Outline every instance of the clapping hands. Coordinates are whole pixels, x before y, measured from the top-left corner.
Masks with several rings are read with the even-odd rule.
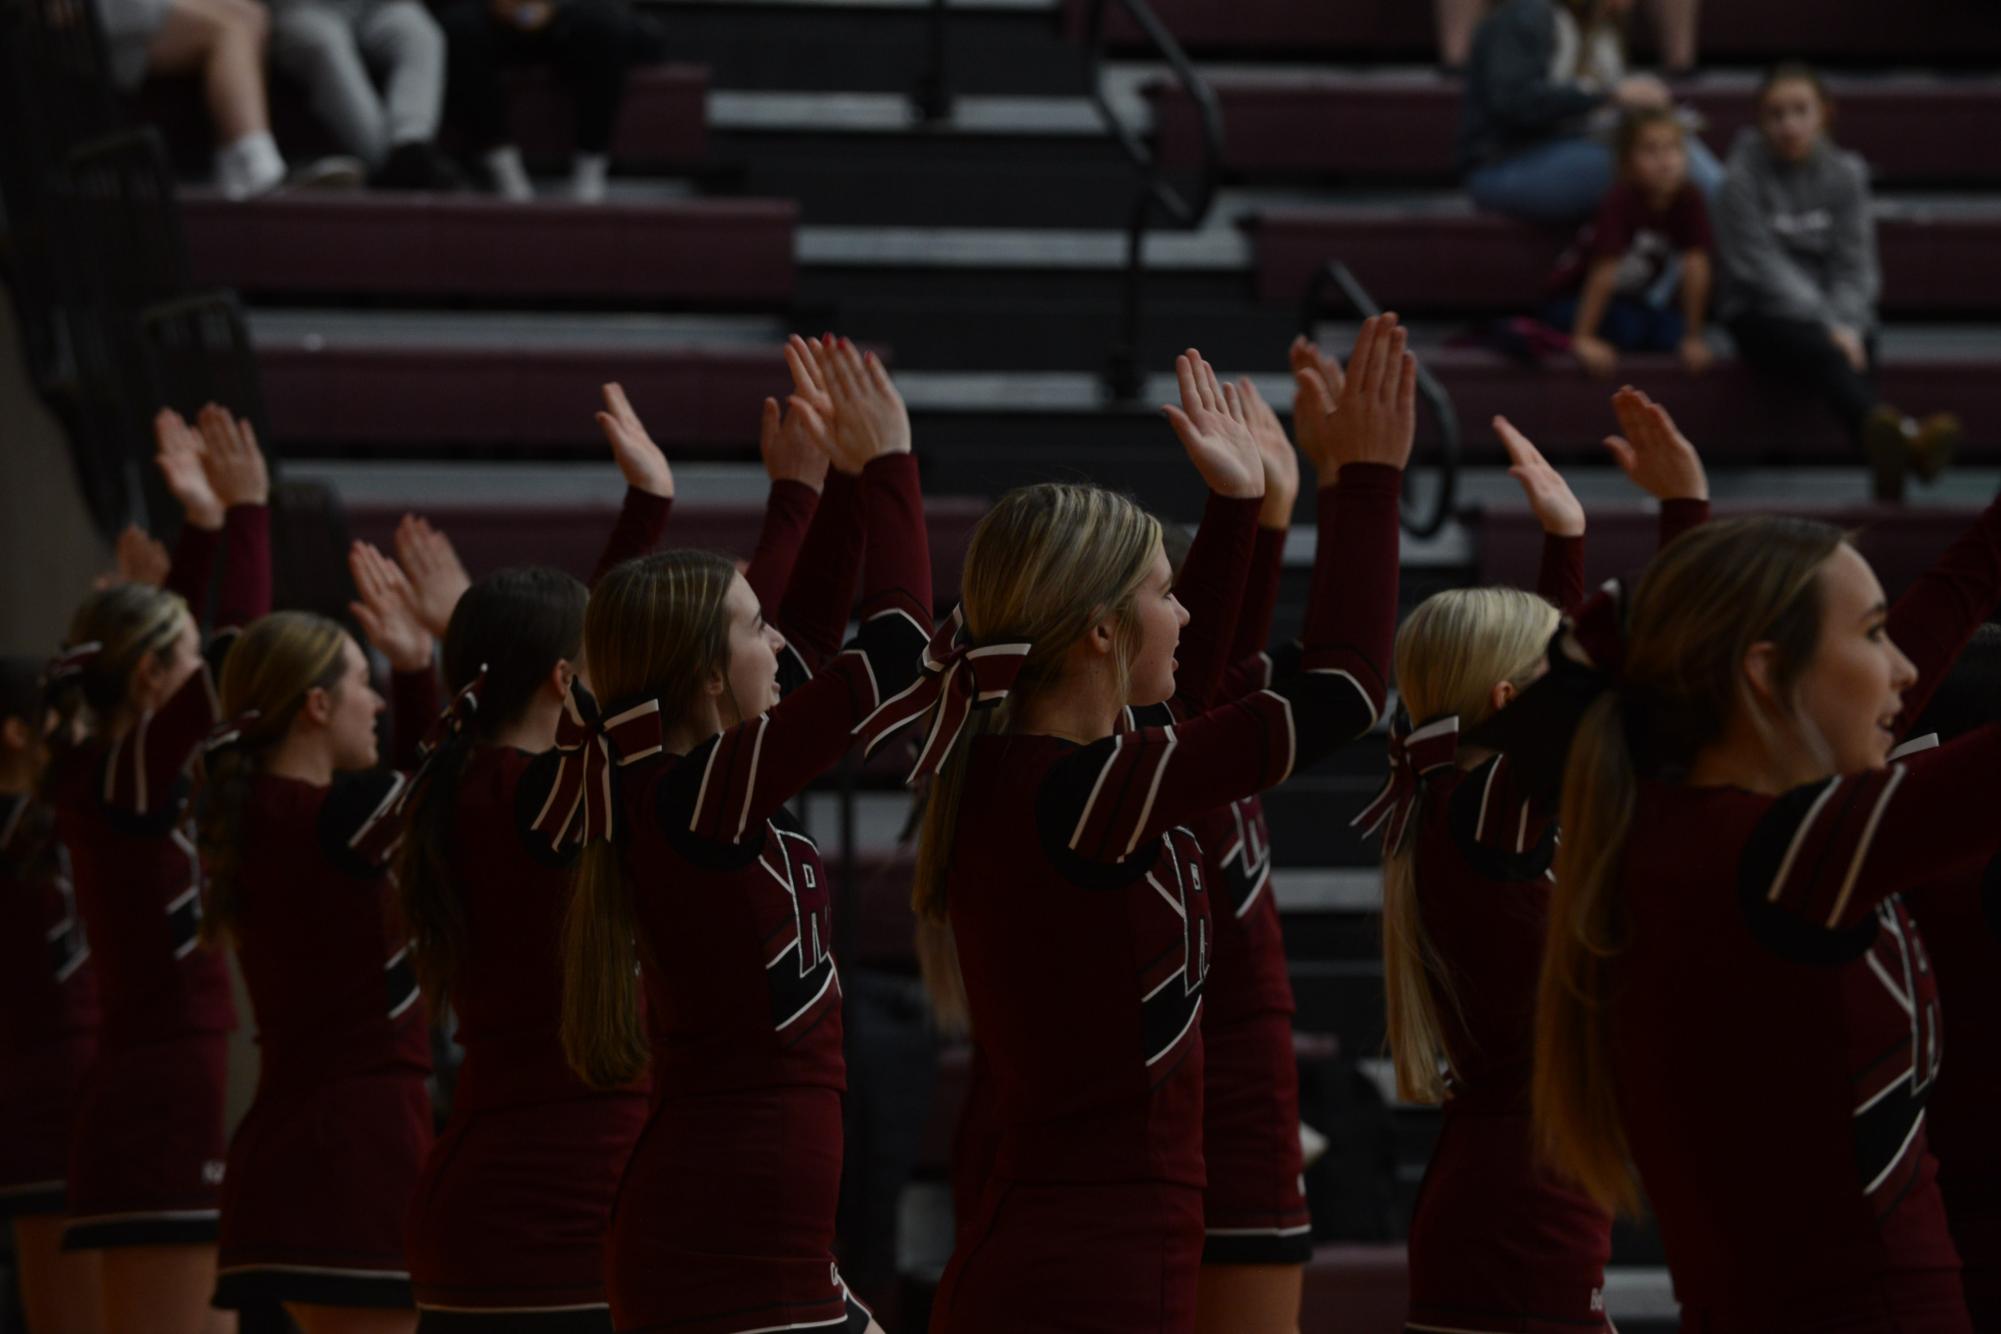
[[[349,607],[372,645],[382,653],[396,672],[424,671],[431,664],[434,640],[418,609],[416,591],[402,570],[370,543],[356,541],[350,549],[349,566],[359,596]]]
[[[1407,333],[1394,313],[1383,313],[1364,322],[1348,362],[1345,378],[1330,417],[1325,418],[1327,463],[1319,464],[1323,486],[1333,481],[1332,470],[1353,463],[1382,464],[1401,469],[1407,464],[1414,443],[1415,419],[1416,358],[1407,349]]]
[[[863,355],[850,340],[829,338],[802,344],[811,354],[811,379],[823,392],[832,412],[830,436],[832,467],[851,475],[858,475],[874,458],[911,451],[911,428],[906,405],[879,358],[872,352]],[[803,405],[817,417],[820,412],[803,392],[793,395],[793,412],[800,412]],[[798,350],[788,346],[788,363]]]
[[[471,581],[449,538],[422,517],[405,514],[394,535],[396,560],[409,583],[413,608],[426,629],[435,637],[443,638],[455,608]]]
[[[1613,396],[1612,405],[1623,434],[1606,437],[1604,444],[1634,484],[1659,500],[1707,500],[1709,496],[1706,474],[1698,452],[1676,426],[1666,409],[1642,392],[1627,385]]]
[[[630,487],[664,499],[674,496],[673,474],[664,453],[653,441],[618,383],[606,383],[601,391],[605,407],[596,414],[596,420],[610,447],[618,467]]]
[[[1544,532],[1555,537],[1582,537],[1586,530],[1586,516],[1583,507],[1560,473],[1550,465],[1534,444],[1503,416],[1495,416],[1492,425],[1508,453],[1511,465],[1509,472],[1521,485],[1531,509]]]
[[[1176,358],[1181,405],[1164,405],[1162,409],[1195,467],[1214,494],[1232,498],[1261,498],[1265,490],[1265,469],[1243,395],[1236,386],[1219,383],[1211,366],[1192,348]]]

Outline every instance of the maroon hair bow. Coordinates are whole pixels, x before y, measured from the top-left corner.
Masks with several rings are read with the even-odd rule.
[[[1388,745],[1389,776],[1373,801],[1350,823],[1367,837],[1383,829],[1385,855],[1396,852],[1404,842],[1422,783],[1438,772],[1456,765],[1460,736],[1458,715],[1447,715],[1412,730],[1408,716],[1400,710],[1390,730]]]
[[[529,827],[547,835],[553,847],[581,847],[597,839],[614,838],[616,811],[615,776],[617,769],[661,752],[665,742],[658,699],[649,699],[606,717],[601,714],[592,695],[579,684],[574,684],[558,723],[556,746],[560,761],[546,802]]]
[[[75,645],[65,646],[59,654],[51,659],[44,672],[42,682],[44,687],[58,684],[81,674],[92,664],[102,651],[102,641],[89,641]]]
[[[1009,695],[1032,647],[1026,641],[975,646],[967,640],[961,606],[936,630],[925,650],[918,679],[908,688],[884,703],[855,729],[865,738],[865,754],[871,754],[888,738],[927,713],[933,713],[932,723],[906,783],[913,783],[936,770],[951,751],[974,708],[995,706]]]

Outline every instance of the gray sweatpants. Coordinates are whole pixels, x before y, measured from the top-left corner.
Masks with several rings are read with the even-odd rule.
[[[305,85],[314,111],[347,149],[373,168],[379,166],[395,146],[434,139],[439,125],[445,88],[445,41],[441,30],[420,0],[273,0],[272,56],[279,68]],[[371,77],[371,71],[383,80],[380,93]]]

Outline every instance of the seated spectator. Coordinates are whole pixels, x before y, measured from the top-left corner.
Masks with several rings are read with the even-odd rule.
[[[200,77],[216,137],[215,171],[218,188],[231,199],[243,199],[265,194],[288,181],[287,165],[270,133],[263,55],[270,27],[267,11],[254,0],[96,0],[114,81],[126,92],[136,89],[148,75],[191,75]],[[296,184],[349,185],[359,182],[361,166],[350,159],[331,158],[311,165],[295,178]]]
[[[1671,106],[1670,93],[1657,78],[1627,73],[1619,26],[1636,0],[1504,0],[1481,23],[1474,40],[1460,134],[1460,168],[1475,203],[1482,209],[1538,222],[1573,223],[1588,217],[1611,187],[1615,173],[1610,134],[1618,112]],[[1691,138],[1687,147],[1691,180],[1708,197],[1721,180],[1721,166],[1701,141]]]
[[[1818,74],[1803,65],[1782,65],[1767,76],[1758,94],[1758,125],[1739,136],[1715,208],[1723,281],[1720,312],[1744,360],[1757,370],[1810,388],[1838,415],[1873,463],[1879,499],[1900,498],[1907,469],[1929,480],[1943,470],[1961,435],[1957,418],[1941,413],[1919,422],[1881,401],[1875,380],[1880,274],[1867,167],[1857,155],[1840,149],[1828,135],[1834,107]]]
[[[458,176],[435,147],[445,88],[445,41],[440,28],[420,0],[270,0],[273,12],[273,56],[278,67],[305,86],[312,108],[342,146],[367,166],[372,185],[402,189],[451,189]],[[382,78],[380,92],[370,73]]]
[[[449,118],[480,155],[495,192],[514,200],[532,199],[533,191],[519,150],[510,137],[507,94],[501,76],[505,66],[544,64],[553,68],[575,104],[576,124],[571,193],[580,202],[598,202],[605,198],[611,140],[629,69],[644,42],[643,30],[621,0],[454,0],[440,11],[450,50]]]
[[[1689,178],[1685,128],[1671,110],[1651,109],[1631,113],[1622,121],[1616,145],[1620,175],[1595,216],[1560,262],[1545,317],[1552,326],[1571,331],[1573,354],[1589,373],[1607,379],[1616,372],[1619,352],[1676,352],[1691,373],[1707,369],[1714,357],[1703,333],[1711,286],[1713,244],[1706,203]]]
[[[1656,0],[1650,7],[1655,23],[1657,47],[1667,76],[1682,77],[1694,73],[1697,55],[1700,0]],[[1489,0],[1433,0],[1438,33],[1440,69],[1448,75],[1464,75],[1477,26],[1488,7]]]

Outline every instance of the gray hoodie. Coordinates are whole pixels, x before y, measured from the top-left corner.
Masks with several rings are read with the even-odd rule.
[[[1714,223],[1722,275],[1719,314],[1724,321],[1748,314],[1843,325],[1865,332],[1875,327],[1880,274],[1867,168],[1862,159],[1824,139],[1804,161],[1796,164],[1779,161],[1756,128],[1742,131],[1728,159],[1725,178],[1714,205]]]

